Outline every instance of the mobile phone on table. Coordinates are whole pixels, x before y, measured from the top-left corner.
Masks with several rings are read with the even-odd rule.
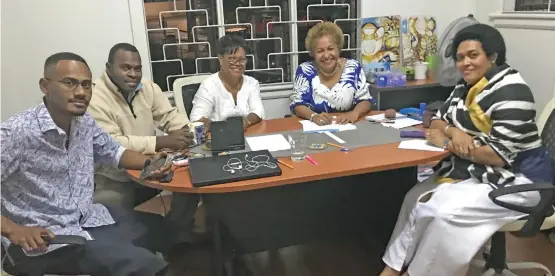
[[[189,165],[188,164],[188,158],[187,156],[183,154],[179,154],[179,155],[174,156],[172,160],[172,164],[175,166],[180,167]]]

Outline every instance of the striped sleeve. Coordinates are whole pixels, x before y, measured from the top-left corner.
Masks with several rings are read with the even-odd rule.
[[[492,103],[485,113],[490,115],[492,123],[490,134],[484,138],[485,142],[509,165],[513,162],[517,154],[521,151],[537,147],[541,144],[535,120],[536,113],[534,100],[532,92],[526,84],[518,83],[511,83],[503,86],[481,100],[481,104],[488,101]]]
[[[461,88],[461,86],[457,85],[453,90],[443,105],[435,114],[432,119],[433,120],[443,120],[448,122],[448,118],[443,116],[448,113],[449,109],[452,105],[456,107],[458,100],[458,96],[454,95],[458,95]],[[453,99],[457,99],[454,102]]]

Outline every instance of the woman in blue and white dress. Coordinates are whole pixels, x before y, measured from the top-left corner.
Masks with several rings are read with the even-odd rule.
[[[371,98],[363,69],[357,60],[341,58],[340,51],[343,45],[343,32],[336,24],[329,22],[322,22],[310,29],[305,41],[306,48],[315,61],[303,63],[297,68],[290,108],[293,113],[298,117],[312,121],[320,126],[332,123],[332,116],[327,113],[343,112],[335,119],[338,124],[353,123],[370,111],[371,105]]]

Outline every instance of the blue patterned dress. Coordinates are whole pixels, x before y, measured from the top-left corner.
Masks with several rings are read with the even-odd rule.
[[[360,101],[369,101],[373,98],[370,95],[364,72],[359,62],[351,59],[347,59],[339,81],[330,89],[321,83],[317,70],[313,62],[304,62],[297,68],[290,108],[292,112],[296,106],[303,105],[318,113],[325,112],[343,112],[352,110]]]

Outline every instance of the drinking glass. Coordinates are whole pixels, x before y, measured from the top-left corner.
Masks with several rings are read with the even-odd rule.
[[[306,155],[306,134],[302,133],[297,133],[289,135],[289,140],[291,147],[291,160],[295,162],[298,162],[304,160]]]

